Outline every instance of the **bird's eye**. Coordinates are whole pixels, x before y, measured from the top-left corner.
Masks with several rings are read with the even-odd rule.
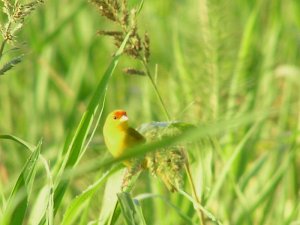
[[[118,118],[115,116],[112,118],[115,120]]]

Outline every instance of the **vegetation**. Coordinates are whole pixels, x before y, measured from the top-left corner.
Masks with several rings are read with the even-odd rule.
[[[283,1],[278,0],[234,1],[143,1],[83,0],[79,1],[55,0],[48,1],[2,0],[0,64],[0,224],[206,224],[250,224],[294,225],[300,223],[300,69],[299,65],[300,3],[291,0]],[[146,130],[153,125],[152,121],[180,121],[188,126],[171,135],[159,134],[159,138],[145,145],[136,147],[120,159],[113,159],[107,151],[103,141],[102,128],[106,115],[113,110],[122,108],[127,111],[131,126]],[[161,157],[156,149],[164,149],[163,154],[178,145],[184,145],[189,164],[180,176],[180,189],[172,194],[159,178],[158,166],[153,162],[152,171],[145,171],[133,178],[127,192],[121,192],[124,170],[121,161],[126,158],[135,158],[145,154]]]

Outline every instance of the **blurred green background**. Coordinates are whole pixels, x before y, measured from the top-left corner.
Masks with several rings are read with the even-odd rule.
[[[150,68],[153,74],[157,66],[157,85],[172,119],[200,125],[219,122],[229,119],[240,118],[254,112],[262,113],[273,112],[268,116],[228,132],[224,132],[214,137],[214,143],[203,140],[195,151],[189,151],[194,177],[204,202],[208,199],[219,179],[222,171],[235,150],[241,145],[242,151],[231,166],[230,171],[216,196],[209,201],[208,209],[224,224],[300,224],[300,155],[299,151],[300,141],[300,1],[287,0],[225,1],[206,0],[160,1],[146,1],[138,19],[139,33],[148,32],[151,43],[151,53]],[[35,145],[42,139],[42,153],[54,171],[58,156],[61,152],[68,133],[76,128],[98,83],[107,67],[115,50],[110,38],[95,35],[98,30],[113,30],[112,26],[86,1],[51,0],[44,3],[25,20],[25,24],[18,36],[18,44],[25,55],[22,63],[0,78],[0,133],[15,135]],[[127,110],[132,126],[136,127],[143,122],[166,120],[156,96],[146,77],[124,75],[122,68],[140,66],[136,61],[123,56],[109,84],[104,111],[98,130],[83,158],[77,166],[79,173],[70,183],[55,220],[57,225],[71,201],[104,172],[97,170],[97,160],[110,157],[105,148],[102,136],[103,118],[112,110],[119,108]],[[0,186],[3,206],[29,154],[16,144],[0,140]],[[147,224],[186,224],[173,208],[154,198],[143,202],[142,206]],[[187,216],[193,218],[193,205],[175,194],[169,194],[158,180],[151,178],[146,174],[142,176],[134,193],[139,194],[146,192],[161,194]],[[100,190],[95,201],[90,203],[86,221],[96,220],[101,210],[102,195]],[[35,186],[37,193],[45,182],[41,172],[37,172]],[[96,164],[88,173],[80,174],[80,167]],[[129,1],[129,7],[137,6],[140,1]],[[253,132],[247,133],[257,121],[258,123]],[[29,203],[34,206],[36,192]],[[33,210],[29,208],[28,217]],[[166,213],[173,216],[165,218]]]

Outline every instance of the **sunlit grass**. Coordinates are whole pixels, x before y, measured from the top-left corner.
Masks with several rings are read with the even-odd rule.
[[[122,224],[134,221],[138,224],[200,224],[195,208],[203,209],[206,224],[298,224],[300,219],[300,176],[299,132],[300,128],[299,62],[300,6],[296,1],[236,1],[232,3],[212,1],[145,1],[138,18],[139,31],[149,33],[151,57],[147,66],[171,119],[194,124],[195,128],[176,136],[135,148],[125,157],[132,157],[177,143],[188,142],[187,149],[193,177],[197,191],[201,198],[201,206],[196,203],[186,175],[181,193],[169,193],[160,180],[153,177],[147,172],[141,173],[130,195],[119,194],[123,174],[121,160],[112,159],[104,145],[102,135],[102,124],[107,113],[117,108],[126,108],[132,126],[137,127],[143,123],[166,120],[166,116],[151,82],[144,76],[124,75],[123,68],[143,68],[142,64],[125,56],[111,56],[116,50],[110,40],[96,35],[97,30],[111,30],[115,28],[97,14],[92,5],[85,1],[47,1],[31,14],[18,36],[17,43],[26,43],[21,51],[25,53],[23,61],[0,78],[0,221],[4,224],[19,224],[24,215],[24,224]],[[139,7],[140,1],[130,1],[129,7]],[[115,207],[118,197],[122,207]]]

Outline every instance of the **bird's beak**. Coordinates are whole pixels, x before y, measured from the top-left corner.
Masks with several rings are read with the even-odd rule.
[[[126,115],[122,115],[122,117],[118,120],[121,122],[123,122],[128,121],[128,117]]]

